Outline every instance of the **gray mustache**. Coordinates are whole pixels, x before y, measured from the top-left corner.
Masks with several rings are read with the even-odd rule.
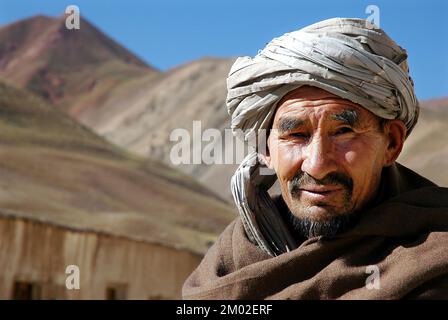
[[[316,179],[308,174],[304,172],[298,172],[292,179],[289,187],[291,194],[297,193],[301,189],[315,185],[326,185],[343,186],[351,194],[353,190],[353,180],[348,176],[344,174],[335,172],[336,173],[330,173],[322,179]]]

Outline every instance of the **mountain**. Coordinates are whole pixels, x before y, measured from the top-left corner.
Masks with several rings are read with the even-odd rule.
[[[171,150],[178,140],[171,141],[170,136],[174,129],[186,129],[190,134],[190,140],[192,152],[202,152],[206,145],[215,143],[221,146],[221,141],[203,141],[201,135],[206,129],[214,128],[223,133],[225,128],[229,128],[229,117],[225,103],[226,90],[225,79],[233,59],[204,58],[168,71],[155,80],[143,81],[135,81],[122,90],[117,90],[111,93],[106,103],[85,113],[77,119],[110,141],[123,147],[130,151],[153,159],[157,159],[169,165],[173,166],[170,156]],[[226,164],[189,164],[175,165],[175,167],[192,176],[209,188],[226,199],[230,199],[229,179],[238,165]],[[200,121],[201,130],[193,133],[193,121]],[[224,145],[223,154],[230,151],[228,145]]]
[[[65,17],[54,18],[43,16],[36,16],[7,25],[0,28],[0,76],[8,81],[30,90],[74,115],[81,114],[87,109],[102,104],[108,93],[130,79],[157,75],[158,71],[151,67],[103,33],[85,19],[81,19],[81,28],[77,30],[68,30],[65,25]]]
[[[110,141],[138,154],[173,165],[169,158],[169,153],[174,143],[169,139],[171,131],[177,128],[184,128],[190,131],[194,120],[201,120],[202,129],[217,128],[222,131],[227,125],[228,117],[225,105],[225,78],[234,59],[205,58],[162,73],[149,66],[101,32],[86,20],[82,18],[80,30],[66,30],[64,17],[54,18],[43,16],[35,16],[0,28],[0,76],[3,80],[29,90],[44,98],[47,102],[59,107],[84,124]],[[224,199],[230,199],[230,191],[228,178],[237,166],[233,165],[220,165],[188,164],[175,167],[191,175]]]
[[[188,176],[157,162],[132,155],[109,143],[78,123],[58,109],[32,94],[4,83],[0,82],[0,193],[0,211],[18,217],[24,217],[72,228],[114,234],[162,244],[203,254],[219,233],[234,217],[234,210]]]

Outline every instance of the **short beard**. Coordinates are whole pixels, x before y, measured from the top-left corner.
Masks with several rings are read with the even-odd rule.
[[[294,234],[304,238],[318,237],[319,236],[332,237],[349,229],[354,224],[357,219],[358,215],[354,213],[341,215],[334,217],[329,220],[325,221],[313,221],[309,219],[305,218],[299,218],[293,214],[290,210],[281,212],[284,218]]]

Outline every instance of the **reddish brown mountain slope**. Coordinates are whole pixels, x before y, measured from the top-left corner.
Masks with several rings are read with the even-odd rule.
[[[65,25],[65,17],[55,18],[43,16],[38,16],[7,25],[0,28],[0,76],[6,80],[28,89],[75,115],[81,113],[86,109],[101,105],[109,92],[125,81],[144,76],[152,76],[158,74],[156,70],[148,66],[144,62],[100,31],[86,20],[81,19],[81,28],[77,30],[68,30]]]

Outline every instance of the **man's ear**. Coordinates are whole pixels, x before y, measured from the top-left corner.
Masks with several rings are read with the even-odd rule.
[[[269,135],[266,145],[265,150],[261,150],[258,155],[261,161],[270,169],[274,170],[273,163],[272,165],[272,160],[269,149],[270,136]]]
[[[385,125],[385,133],[388,140],[388,145],[386,150],[385,165],[389,166],[393,164],[400,154],[402,150],[406,136],[406,132],[407,130],[405,124],[400,120],[394,119],[396,120],[389,120]]]
[[[272,165],[271,158],[268,154],[264,153],[259,153],[259,157],[260,159],[269,169],[273,169]]]

